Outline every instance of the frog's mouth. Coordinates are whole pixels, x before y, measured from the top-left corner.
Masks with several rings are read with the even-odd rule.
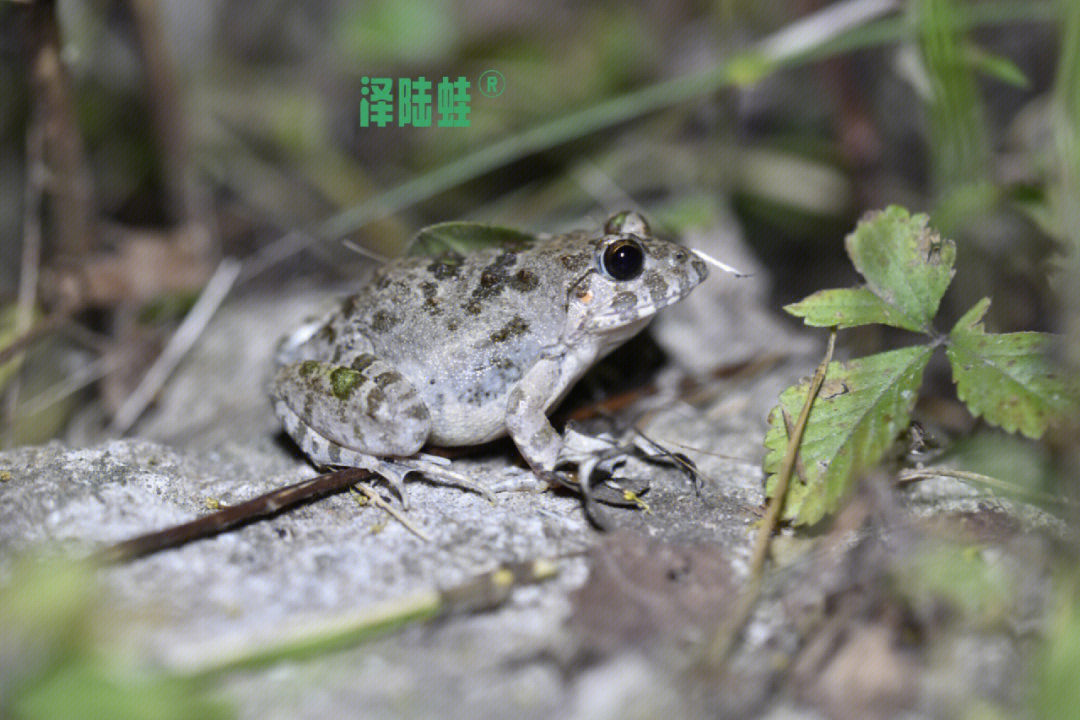
[[[647,302],[624,308],[615,309],[596,316],[593,322],[593,327],[599,330],[603,330],[630,324],[640,320],[650,318],[660,310],[685,298],[697,283],[682,291],[673,292],[659,298],[650,297]]]

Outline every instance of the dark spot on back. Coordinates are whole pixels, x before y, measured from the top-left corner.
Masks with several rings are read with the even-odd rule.
[[[429,281],[425,281],[420,284],[421,292],[425,300],[423,305],[433,314],[437,314],[441,312],[436,296],[438,291],[438,286],[435,282]]]
[[[372,328],[379,332],[386,332],[390,330],[398,324],[398,319],[388,312],[384,310],[380,310],[375,312],[372,318]]]
[[[512,252],[505,252],[495,257],[491,264],[482,269],[478,284],[473,290],[470,298],[462,307],[469,314],[479,314],[484,301],[500,294],[508,281],[508,269],[516,263],[518,257]]]
[[[371,386],[368,390],[366,397],[366,414],[372,418],[376,417],[379,409],[387,403],[383,392],[379,387]]]
[[[529,327],[527,323],[519,316],[514,316],[505,326],[494,332],[489,337],[490,341],[495,344],[504,342],[512,337],[523,335],[528,331]]]
[[[354,359],[350,365],[351,369],[359,373],[361,373],[377,361],[377,358],[373,355],[369,353],[363,353]]]
[[[419,402],[416,402],[411,404],[405,412],[405,416],[412,419],[423,421],[430,419],[430,415],[425,405]]]
[[[447,252],[436,257],[431,264],[427,266],[427,270],[438,280],[444,280],[448,278],[453,278],[457,276],[463,261],[463,257],[457,253]]]
[[[397,373],[392,371],[388,371],[378,375],[374,379],[374,381],[378,387],[385,388],[389,385],[399,380],[401,376]]]
[[[528,270],[523,268],[513,275],[510,284],[513,289],[522,292],[528,292],[533,290],[538,286],[539,282],[535,274]]]
[[[588,264],[589,256],[583,253],[572,255],[563,255],[558,258],[560,262],[568,271],[578,271],[582,269]]]

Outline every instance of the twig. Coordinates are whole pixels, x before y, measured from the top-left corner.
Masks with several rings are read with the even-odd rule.
[[[342,491],[372,476],[367,470],[348,468],[319,476],[275,490],[177,526],[135,537],[108,547],[97,556],[104,563],[117,563],[129,561],[164,550],[175,548],[196,540],[211,537],[302,504]]]
[[[430,542],[431,538],[413,523],[399,511],[384,500],[378,494],[374,489],[366,485],[357,485],[356,489],[367,497],[370,502],[381,509],[399,522],[409,531],[425,542]]]
[[[60,328],[70,321],[71,317],[69,312],[64,311],[52,314],[39,321],[23,334],[15,339],[8,345],[0,349],[0,364],[5,363],[18,355],[31,345]]]
[[[222,261],[202,292],[199,298],[134,391],[119,408],[110,426],[110,431],[121,435],[127,432],[149,405],[184,356],[194,344],[230,290],[240,269],[240,262],[227,258]]]
[[[491,611],[507,601],[515,587],[544,582],[556,576],[559,568],[556,561],[541,559],[502,565],[492,570],[471,576],[461,583],[445,589],[429,587],[405,596],[362,608],[290,618],[287,623],[282,623],[275,637],[254,641],[249,632],[229,638],[214,638],[209,645],[189,652],[187,657],[174,658],[170,663],[172,671],[192,679],[216,678],[227,672],[259,668],[283,660],[296,660],[356,645],[370,638],[408,625],[451,615]]]
[[[163,158],[162,168],[174,222],[184,224],[192,221],[195,215],[194,187],[189,169],[188,139],[174,70],[163,35],[158,3],[150,0],[128,0],[127,4],[132,17],[136,43],[142,62],[151,116]]]
[[[113,361],[107,357],[97,359],[84,365],[36,395],[26,400],[22,406],[24,412],[27,416],[31,416],[70,396],[89,385],[106,376],[113,368]]]
[[[82,257],[94,246],[98,220],[93,195],[93,183],[77,122],[70,80],[62,59],[60,34],[56,18],[56,0],[38,0],[27,7],[25,34],[34,111],[43,128],[43,149],[44,161],[50,172],[52,200],[49,217],[55,222],[56,249],[62,254],[77,258]]]
[[[1014,485],[997,478],[979,473],[949,468],[932,466],[923,468],[912,468],[901,470],[898,477],[899,482],[905,483],[942,476],[953,478],[1019,495],[1025,495],[1033,499],[1058,505],[1075,506],[1075,502],[1065,497],[1058,496],[1032,489]]]
[[[759,595],[763,579],[763,570],[770,543],[786,500],[786,496],[811,408],[823,382],[834,351],[836,332],[834,327],[830,335],[825,355],[818,367],[809,388],[807,398],[788,440],[785,456],[778,472],[776,485],[765,516],[759,525],[751,558],[749,580],[729,621],[715,634],[706,650],[706,662],[713,667],[718,667],[728,655],[749,619]]]

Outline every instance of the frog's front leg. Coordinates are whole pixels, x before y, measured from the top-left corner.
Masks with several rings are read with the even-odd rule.
[[[506,420],[507,430],[535,475],[545,482],[575,488],[582,494],[586,511],[597,524],[603,527],[607,522],[601,520],[594,505],[594,500],[614,505],[627,506],[636,504],[626,496],[626,490],[642,492],[648,485],[620,478],[620,484],[631,482],[634,488],[599,486],[600,493],[595,494],[590,482],[593,471],[614,459],[627,454],[627,450],[609,438],[584,436],[568,427],[565,438],[559,435],[547,419],[546,410],[555,398],[561,397],[567,384],[573,380],[563,373],[565,365],[553,360],[544,359],[532,367],[509,393]],[[564,464],[577,465],[579,482],[574,485],[555,468]]]
[[[512,389],[508,396],[505,424],[508,433],[535,474],[543,480],[562,483],[553,475],[563,446],[562,439],[547,419],[546,410],[552,398],[557,397],[565,383],[559,363],[553,359],[540,359]]]
[[[561,397],[574,376],[568,373],[565,358],[545,358],[536,363],[509,393],[505,423],[508,432],[535,475],[546,483],[578,488],[588,502],[590,498],[588,476],[596,464],[585,460],[585,454],[580,447],[567,446],[565,438],[558,434],[547,419],[546,411],[556,398]],[[580,481],[576,486],[556,470],[557,465],[575,463],[579,469]]]
[[[431,421],[428,409],[411,383],[387,363],[368,353],[362,353],[345,366],[313,360],[285,364],[278,369],[271,387],[276,412],[289,435],[316,464],[363,468],[383,476],[398,492],[405,505],[404,476],[411,472],[419,472],[437,481],[470,489],[491,499],[490,493],[481,486],[448,468],[446,459],[419,453],[430,432]]]

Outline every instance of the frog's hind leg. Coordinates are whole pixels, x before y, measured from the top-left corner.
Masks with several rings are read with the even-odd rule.
[[[347,367],[310,360],[286,365],[278,369],[272,387],[275,409],[287,432],[307,455],[317,464],[363,468],[383,476],[399,494],[407,507],[404,478],[409,472],[418,472],[438,482],[464,487],[491,499],[490,491],[449,468],[445,459],[418,453],[429,435],[430,419],[426,406],[411,384],[388,364],[369,354],[360,354]]]

